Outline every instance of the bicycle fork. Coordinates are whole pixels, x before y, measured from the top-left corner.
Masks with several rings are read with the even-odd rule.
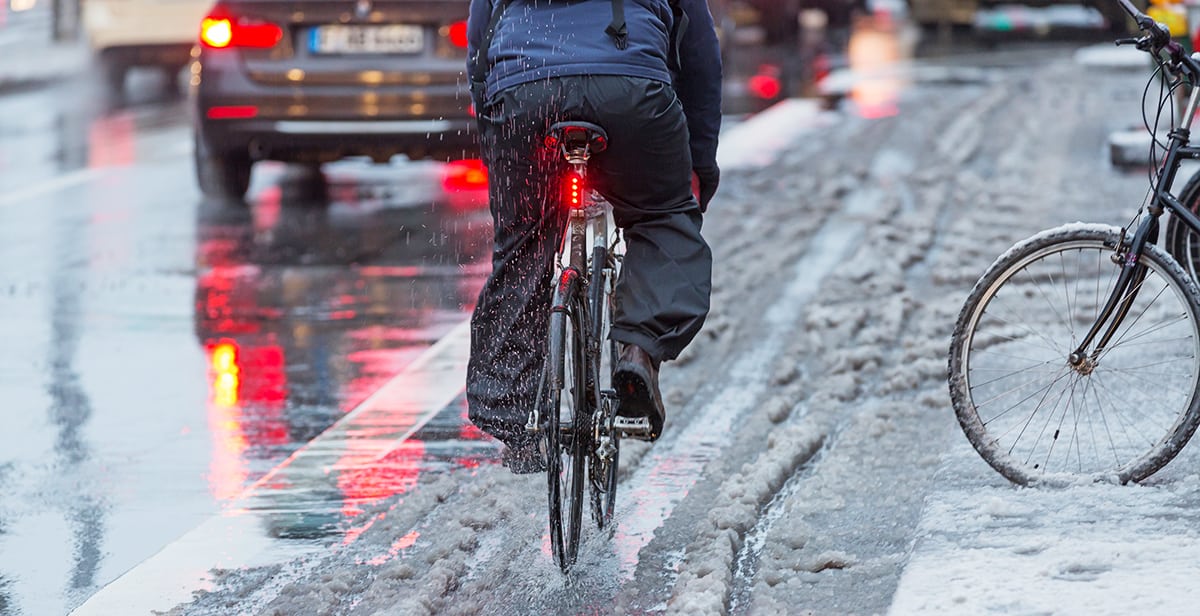
[[[1076,348],[1068,357],[1068,363],[1081,375],[1089,375],[1097,366],[1099,359],[1128,314],[1141,289],[1147,273],[1147,267],[1139,262],[1146,244],[1156,242],[1158,230],[1158,219],[1162,212],[1161,208],[1153,208],[1144,217],[1127,249],[1123,232],[1112,258],[1113,262],[1121,265],[1122,269],[1117,281],[1099,314],[1087,333]],[[1090,352],[1086,350],[1096,340],[1095,348]]]

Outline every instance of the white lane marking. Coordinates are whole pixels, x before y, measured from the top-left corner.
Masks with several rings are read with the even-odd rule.
[[[85,183],[102,175],[104,170],[97,168],[89,168],[74,171],[16,191],[0,194],[0,208],[17,205],[41,196],[55,192],[76,185]]]
[[[213,588],[212,568],[227,569],[283,562],[297,555],[267,536],[263,517],[255,513],[256,509],[270,510],[272,494],[295,495],[305,492],[305,486],[327,485],[336,478],[330,471],[349,463],[364,467],[387,456],[464,390],[470,338],[469,321],[463,321],[410,365],[341,420],[300,449],[240,495],[228,511],[205,522],[100,590],[74,611],[70,616],[108,616],[112,614],[137,614],[165,611],[191,600],[194,591]],[[722,135],[723,165],[752,166],[762,164],[764,153],[771,151],[758,136],[769,133],[764,123],[780,121],[777,114],[772,121],[752,118],[729,129]],[[795,282],[787,291],[790,298],[808,293],[812,282]],[[267,487],[275,483],[289,486],[280,493]],[[783,314],[770,313],[768,320],[784,318]],[[364,430],[370,430],[370,440],[363,438]],[[753,147],[739,147],[740,142]]]
[[[320,546],[288,551],[286,543],[269,537],[271,514],[285,510],[297,495],[304,495],[308,506],[341,506],[341,501],[320,502],[324,494],[337,494],[337,470],[370,468],[394,450],[464,391],[470,336],[469,322],[465,320],[355,409],[243,492],[225,513],[214,516],[100,590],[71,614],[75,616],[110,616],[114,614],[146,614],[167,610],[191,600],[193,591],[213,587],[211,570],[266,565],[285,561]]]

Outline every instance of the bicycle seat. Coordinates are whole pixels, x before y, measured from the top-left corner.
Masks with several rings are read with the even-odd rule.
[[[595,124],[579,121],[566,121],[556,123],[550,127],[549,132],[544,139],[544,143],[547,148],[556,149],[561,146],[568,150],[586,147],[592,154],[604,151],[607,147],[608,139],[606,131],[601,127]]]

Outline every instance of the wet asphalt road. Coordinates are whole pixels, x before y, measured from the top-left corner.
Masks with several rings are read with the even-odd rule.
[[[448,186],[446,167],[430,163],[377,167],[351,162],[327,167],[325,186],[309,170],[259,165],[251,192],[251,207],[203,202],[191,177],[191,143],[185,103],[154,75],[133,75],[125,105],[108,105],[88,83],[68,83],[0,96],[0,339],[0,389],[4,394],[5,429],[0,430],[0,614],[62,614],[209,516],[301,445],[315,437],[459,322],[474,303],[491,237],[481,191]]]
[[[260,164],[251,189],[250,207],[204,202],[194,185],[186,103],[155,75],[134,75],[124,104],[112,105],[85,82],[0,95],[0,346],[0,392],[4,392],[5,429],[0,430],[0,616],[66,614],[104,586],[205,521],[376,391],[466,318],[485,273],[491,230],[481,192],[455,187],[445,166],[428,163],[378,167],[352,162],[326,166],[324,183],[310,170]],[[495,463],[495,445],[463,426],[464,405],[458,398],[413,435],[421,470]],[[322,497],[342,508],[328,519],[289,521],[275,531],[278,536],[322,536],[412,480],[392,477],[339,483],[339,493]],[[859,90],[861,115],[892,114],[893,85]],[[861,39],[871,55],[898,54],[892,39]]]

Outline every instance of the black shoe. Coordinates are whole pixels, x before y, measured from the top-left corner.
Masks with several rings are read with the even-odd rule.
[[[625,436],[650,441],[656,440],[661,434],[665,417],[665,413],[658,384],[658,368],[655,361],[642,349],[635,345],[626,345],[620,354],[613,377],[613,385],[619,399],[616,426]]]
[[[502,464],[516,475],[541,473],[547,471],[547,465],[540,438],[530,438],[505,445],[501,455]]]

